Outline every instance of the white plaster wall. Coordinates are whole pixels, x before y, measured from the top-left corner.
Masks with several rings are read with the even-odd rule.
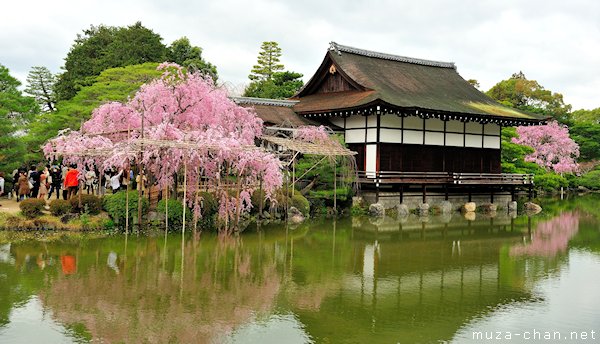
[[[490,123],[489,123],[484,125],[484,133],[488,135],[500,135],[500,127],[498,124]]]
[[[348,130],[348,128],[345,132],[345,142],[348,143],[364,143],[365,141],[365,129],[356,129]]]
[[[446,130],[452,132],[463,133],[464,131],[464,123],[460,121],[456,120],[448,120],[446,124]]]
[[[481,134],[483,133],[483,126],[481,123],[473,122],[466,122],[466,127],[465,129],[466,133]]]
[[[423,144],[423,131],[409,130],[404,130],[403,135],[404,142],[402,143],[409,144]]]
[[[409,116],[404,118],[404,128],[411,129],[423,129],[423,119],[420,118],[415,116]]]
[[[369,115],[371,116],[367,116],[368,120],[368,122],[367,122],[369,127],[376,127],[377,125],[377,115]]]
[[[462,147],[463,145],[463,134],[446,133],[446,146],[455,146]]]
[[[484,136],[483,148],[487,148],[500,149],[501,143],[500,136]]]
[[[426,132],[425,135],[425,144],[428,145],[436,145],[443,146],[444,144],[444,133],[438,132]]]
[[[401,128],[402,126],[402,119],[401,117],[394,114],[387,114],[381,116],[381,125],[382,127],[386,127]]]
[[[481,148],[482,146],[482,135],[474,135],[466,134],[465,137],[465,147],[472,147]]]
[[[436,118],[430,118],[425,120],[425,128],[426,130],[443,131],[444,129],[444,121]]]
[[[366,162],[365,167],[366,171],[371,172],[377,171],[376,170],[377,148],[376,144],[367,144],[366,147],[366,158],[365,156]]]
[[[365,117],[360,115],[351,115],[353,116],[349,116],[346,120],[346,128],[364,128],[365,126]]]
[[[399,130],[391,129],[379,129],[381,130],[380,135],[380,140],[381,142],[390,143],[401,143],[402,141],[402,130],[398,129]]]
[[[367,129],[367,142],[375,142],[377,139],[377,129],[373,128],[374,129]]]
[[[344,128],[344,118],[338,117],[333,117],[329,119],[330,123],[331,123],[342,128]]]

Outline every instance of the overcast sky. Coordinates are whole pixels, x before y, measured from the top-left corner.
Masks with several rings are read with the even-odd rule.
[[[330,41],[366,49],[419,58],[455,62],[462,77],[466,79],[477,79],[484,91],[517,71],[523,71],[527,78],[537,80],[547,89],[564,94],[565,102],[572,104],[574,109],[600,107],[600,0],[559,0],[531,1],[509,0],[413,1],[391,0],[303,0],[290,1],[248,0],[224,0],[202,1],[171,0],[157,1],[127,0],[47,1],[31,0],[27,1],[9,1],[2,4],[2,18],[0,22],[0,63],[8,67],[12,74],[23,81],[32,66],[45,66],[54,72],[59,72],[65,57],[77,34],[92,25],[128,26],[138,21],[162,36],[166,45],[183,36],[187,36],[192,44],[202,47],[204,58],[217,66],[220,79],[238,86],[245,82],[263,41],[277,41],[283,50],[282,61],[288,70],[303,73],[306,82],[322,61]]]

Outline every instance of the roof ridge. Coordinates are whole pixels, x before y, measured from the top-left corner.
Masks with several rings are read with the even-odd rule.
[[[237,104],[243,104],[262,105],[271,106],[292,107],[299,102],[297,101],[291,100],[271,99],[267,98],[247,97],[229,97]]]
[[[361,49],[349,46],[343,45],[337,43],[332,41],[330,42],[330,46],[329,50],[337,52],[339,56],[343,52],[376,58],[395,61],[436,67],[456,69],[456,65],[452,62],[445,62],[421,59],[402,56]]]

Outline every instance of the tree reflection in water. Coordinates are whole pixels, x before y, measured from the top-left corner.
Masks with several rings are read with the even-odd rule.
[[[576,235],[579,229],[579,222],[580,214],[576,212],[570,211],[561,214],[547,221],[542,221],[538,223],[532,234],[530,243],[511,247],[510,252],[510,256],[536,256],[553,257],[560,253],[564,253],[567,251],[569,240]]]
[[[252,264],[251,253],[242,246],[237,237],[223,237],[204,245],[212,248],[201,249],[203,244],[196,241],[187,241],[183,260],[176,259],[177,252],[170,251],[172,255],[168,260],[174,265],[165,270],[162,265],[164,261],[152,246],[136,248],[133,256],[118,259],[119,274],[115,273],[114,266],[104,266],[100,263],[77,275],[59,275],[41,295],[45,307],[50,307],[58,321],[67,324],[83,323],[95,340],[103,342],[152,343],[180,342],[185,343],[202,343],[217,342],[236,327],[251,320],[258,315],[267,313],[272,309],[280,287],[280,281],[275,266],[274,257],[269,257],[270,263]],[[185,267],[173,266],[182,260]]]

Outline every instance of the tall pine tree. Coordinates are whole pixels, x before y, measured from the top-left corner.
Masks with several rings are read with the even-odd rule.
[[[27,86],[24,92],[34,97],[42,110],[48,112],[55,111],[56,98],[54,92],[54,85],[56,81],[56,77],[46,67],[40,66],[36,66],[32,68],[27,77]]]

